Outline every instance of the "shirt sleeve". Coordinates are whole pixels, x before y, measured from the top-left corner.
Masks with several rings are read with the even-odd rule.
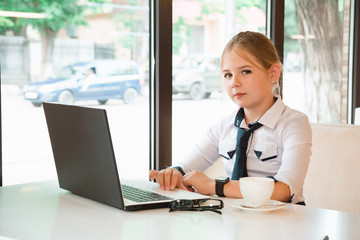
[[[303,185],[306,175],[308,167],[310,160],[312,141],[312,133],[310,124],[306,115],[301,114],[292,119],[288,121],[282,132],[282,141],[283,145],[282,162],[278,172],[274,177],[279,181],[283,182],[288,185],[289,185],[291,193],[294,197],[293,201],[296,202],[303,201],[302,190]]]
[[[198,144],[195,145],[195,146],[183,160],[176,165],[180,166],[183,170],[186,173],[190,172],[194,170],[204,171],[211,166],[218,160],[220,156],[219,151],[219,140],[223,131],[224,126],[226,121],[223,119],[215,124],[211,127],[210,127],[205,135]]]

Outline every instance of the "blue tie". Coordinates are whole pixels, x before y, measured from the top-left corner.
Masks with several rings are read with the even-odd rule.
[[[248,177],[246,165],[247,157],[247,152],[248,142],[252,132],[253,132],[257,129],[263,125],[257,121],[255,124],[249,124],[250,129],[246,130],[240,127],[240,125],[243,119],[244,115],[244,109],[242,108],[241,107],[236,116],[234,124],[238,129],[237,135],[236,152],[236,156],[235,163],[232,175],[232,180],[238,180],[242,177]]]

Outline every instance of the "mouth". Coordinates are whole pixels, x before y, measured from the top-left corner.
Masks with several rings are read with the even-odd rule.
[[[241,93],[237,92],[238,93],[234,93],[233,96],[236,98],[240,98],[244,96],[245,95],[247,95],[245,93]]]

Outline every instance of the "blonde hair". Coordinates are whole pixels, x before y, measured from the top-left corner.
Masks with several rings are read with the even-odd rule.
[[[276,49],[271,40],[264,35],[258,32],[246,31],[245,32],[241,32],[234,36],[228,43],[225,47],[221,56],[221,68],[223,67],[223,63],[224,57],[227,53],[235,49],[242,48],[246,50],[250,54],[257,60],[265,70],[269,70],[273,64],[279,64],[282,69],[282,64],[279,57]],[[279,91],[279,84],[277,80],[273,87],[273,92],[276,93]]]

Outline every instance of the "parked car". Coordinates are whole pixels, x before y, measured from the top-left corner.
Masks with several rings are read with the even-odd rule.
[[[95,60],[88,62],[81,62],[68,65],[62,68],[50,78],[43,82],[35,82],[24,86],[24,98],[30,101],[35,106],[39,107],[44,102],[58,102],[64,104],[71,104],[76,101],[81,100],[96,100],[101,104],[105,104],[110,99],[122,99],[127,104],[134,102],[138,94],[141,94],[141,84],[137,64],[132,61],[104,60]]]
[[[199,62],[193,59],[186,59],[178,66],[173,69],[173,94],[183,93],[188,94],[189,98],[193,100],[197,100],[210,97],[211,93],[216,91],[219,92],[222,90],[222,86],[220,78],[220,59],[217,57],[208,57]]]

